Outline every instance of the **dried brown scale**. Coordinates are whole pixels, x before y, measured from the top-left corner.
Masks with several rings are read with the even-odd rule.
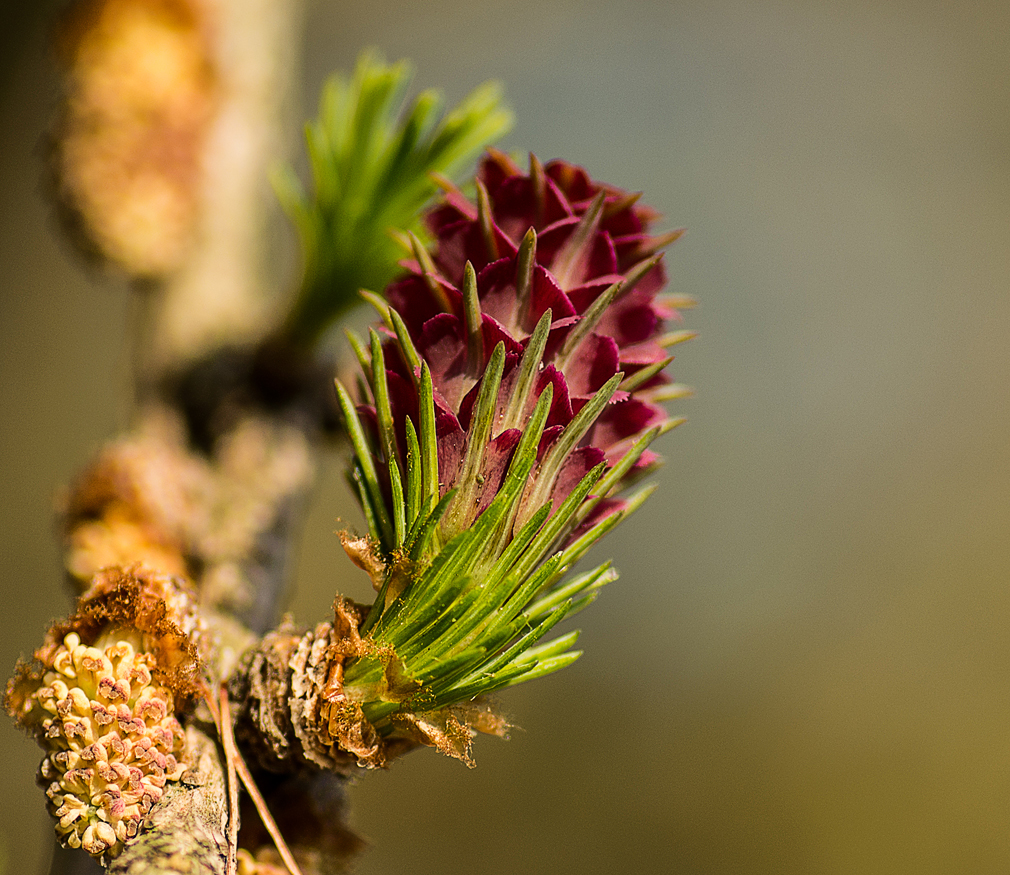
[[[88,618],[89,624],[122,625],[136,630],[145,636],[145,645],[152,648],[157,658],[155,673],[179,697],[189,697],[198,694],[202,664],[211,647],[206,625],[198,606],[195,592],[186,580],[141,567],[128,569],[114,568],[105,569],[96,576],[92,585],[79,601],[78,612]]]
[[[152,652],[156,660],[151,669],[159,683],[171,690],[178,703],[197,694],[200,684],[201,652],[210,648],[204,621],[198,610],[193,589],[183,579],[138,566],[127,569],[116,567],[105,569],[94,577],[87,592],[79,598],[76,612],[67,619],[55,622],[48,631],[44,643],[34,652],[35,664],[19,663],[14,677],[8,682],[5,704],[9,713],[19,720],[44,673],[56,665],[64,639],[67,634],[76,633],[82,641],[96,641],[107,629],[115,627],[131,630],[142,636],[145,651]],[[101,663],[89,662],[95,669]]]
[[[416,744],[412,739],[383,739],[364,716],[360,703],[349,701],[343,696],[341,667],[347,659],[373,652],[374,645],[362,641],[357,631],[367,609],[339,596],[335,603],[335,622],[318,624],[313,630],[299,634],[289,625],[265,636],[258,646],[248,652],[230,680],[230,696],[236,703],[236,735],[243,750],[259,767],[272,772],[326,771],[349,775],[355,765],[368,768],[381,767]]]
[[[229,696],[235,703],[234,713],[236,737],[248,762],[270,771],[284,771],[294,756],[290,742],[290,721],[288,709],[284,705],[289,696],[289,675],[288,662],[291,651],[299,639],[289,623],[283,623],[277,631],[269,633],[253,648],[246,652],[229,683]]]
[[[351,659],[363,656],[379,657],[385,667],[381,693],[387,701],[408,702],[418,692],[416,683],[405,677],[393,651],[378,652],[374,643],[359,636],[358,629],[365,616],[365,607],[337,596],[334,623],[323,623],[300,635],[291,625],[284,625],[248,651],[230,681],[230,696],[236,703],[236,735],[246,756],[265,771],[287,773],[321,770],[348,776],[355,766],[367,768],[385,767],[391,760],[420,745],[430,746],[471,766],[470,745],[477,731],[504,737],[510,726],[482,699],[433,712],[404,710],[391,718],[396,732],[383,737],[367,719],[360,703],[347,696],[342,683],[344,665]]]

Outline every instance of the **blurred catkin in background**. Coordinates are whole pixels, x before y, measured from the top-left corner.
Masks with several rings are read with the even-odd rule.
[[[734,3],[504,4],[493,11],[465,3],[341,5],[309,4],[302,111],[292,113],[292,145],[328,71],[350,67],[363,44],[415,61],[419,81],[443,83],[450,103],[490,76],[504,81],[519,122],[504,147],[530,147],[545,159],[561,154],[621,187],[646,190],[648,201],[689,233],[668,256],[673,289],[703,301],[691,320],[703,335],[678,359],[676,376],[703,389],[686,407],[691,423],[663,440],[663,488],[610,546],[623,577],[580,622],[587,655],[561,677],[510,694],[505,708],[520,726],[509,742],[480,741],[478,770],[416,754],[355,790],[355,821],[373,844],[357,871],[588,873],[628,869],[678,872],[819,873],[1002,873],[1010,866],[1006,597],[1010,568],[1007,372],[1010,188],[1010,14],[1002,5]],[[43,193],[44,133],[53,118],[57,82],[46,44],[57,2],[1,11],[0,366],[4,633],[0,661],[9,667],[65,605],[51,511],[53,495],[126,420],[129,304],[124,290],[95,284],[61,241]],[[0,728],[9,773],[0,803],[0,847],[8,871],[40,871],[50,847],[50,827],[31,777],[37,752],[5,721]],[[320,486],[303,548],[294,613],[306,620],[325,613],[333,592],[305,588],[348,566],[332,533],[339,517],[360,525],[334,467]]]

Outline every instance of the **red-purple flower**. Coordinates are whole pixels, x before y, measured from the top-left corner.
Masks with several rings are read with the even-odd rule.
[[[638,203],[638,196],[592,181],[583,169],[559,160],[543,166],[531,155],[529,174],[523,172],[504,154],[489,151],[478,173],[476,204],[452,187],[425,219],[435,241],[430,257],[416,246],[409,275],[387,287],[386,298],[402,318],[420,359],[428,363],[434,387],[439,443],[441,494],[459,484],[467,432],[481,376],[496,343],[504,344],[505,361],[480,487],[460,519],[465,526],[485,507],[495,493],[523,423],[543,388],[550,384],[554,395],[540,447],[540,461],[575,415],[606,386],[614,393],[539,494],[549,493],[556,508],[585,473],[601,462],[614,467],[649,429],[669,427],[671,421],[656,401],[679,392],[669,390],[667,346],[690,336],[685,332],[663,333],[680,314],[657,296],[667,280],[659,251],[682,234],[678,231],[656,237],[648,233],[658,214]],[[537,325],[548,311],[548,327],[535,383],[522,410],[509,413],[521,372],[521,359],[533,339]],[[388,340],[386,358],[395,412],[409,416],[414,408],[412,364],[394,352],[396,341]],[[654,464],[657,456],[645,450],[613,492]],[[476,295],[467,309],[467,264],[473,267]],[[600,503],[593,517],[623,507],[620,499]],[[621,373],[615,390],[609,385]]]

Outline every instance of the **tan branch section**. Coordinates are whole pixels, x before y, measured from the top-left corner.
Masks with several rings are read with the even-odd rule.
[[[53,627],[33,666],[22,665],[8,688],[6,706],[46,746],[46,737],[62,740],[44,773],[70,787],[50,794],[64,842],[88,849],[115,873],[222,873],[233,867],[263,875],[280,863],[252,817],[229,855],[226,767],[200,707],[186,709],[195,691],[226,677],[254,637],[243,624],[271,614],[282,591],[283,561],[298,504],[312,480],[318,423],[287,416],[240,393],[222,399],[210,439],[200,444],[189,432],[189,410],[160,376],[181,371],[206,353],[262,337],[270,301],[264,277],[270,165],[281,157],[301,20],[301,0],[75,0],[62,33],[68,100],[53,145],[53,168],[59,199],[77,240],[89,253],[125,272],[146,297],[137,377],[151,393],[129,434],[109,444],[67,494],[63,510],[66,569],[84,594],[74,617]],[[304,872],[335,871],[361,843],[344,825],[343,776],[317,773],[271,780],[264,795]],[[74,656],[94,662],[87,703],[49,663]],[[118,704],[131,705],[146,722],[174,721],[163,750],[121,734],[141,730]],[[143,784],[130,770],[139,750],[164,771]],[[71,822],[72,808],[99,785],[107,795],[87,809],[87,823]],[[78,752],[78,728],[90,724],[97,739]]]
[[[250,558],[263,534],[275,529],[286,505],[301,496],[315,474],[311,448],[303,431],[260,417],[247,417],[219,440],[211,458],[190,451],[179,415],[165,406],[152,406],[145,411],[135,432],[106,446],[68,495],[65,510],[65,555],[68,572],[83,586],[103,567],[141,563],[190,578],[198,586],[202,605],[239,614],[256,596],[249,575]]]

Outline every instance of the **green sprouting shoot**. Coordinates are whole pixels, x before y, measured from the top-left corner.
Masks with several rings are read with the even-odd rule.
[[[336,74],[324,85],[318,118],[307,125],[306,138],[312,185],[309,193],[290,166],[275,174],[275,188],[299,235],[304,265],[301,287],[285,322],[284,333],[299,345],[313,345],[336,319],[357,302],[359,288],[381,289],[395,276],[398,261],[404,254],[396,232],[420,231],[419,212],[438,190],[433,175],[456,177],[483,148],[499,139],[512,126],[512,112],[504,105],[501,86],[491,81],[480,86],[444,116],[439,93],[426,89],[406,106],[404,96],[413,75],[406,61],[387,66],[375,52],[362,53],[352,79]]]

